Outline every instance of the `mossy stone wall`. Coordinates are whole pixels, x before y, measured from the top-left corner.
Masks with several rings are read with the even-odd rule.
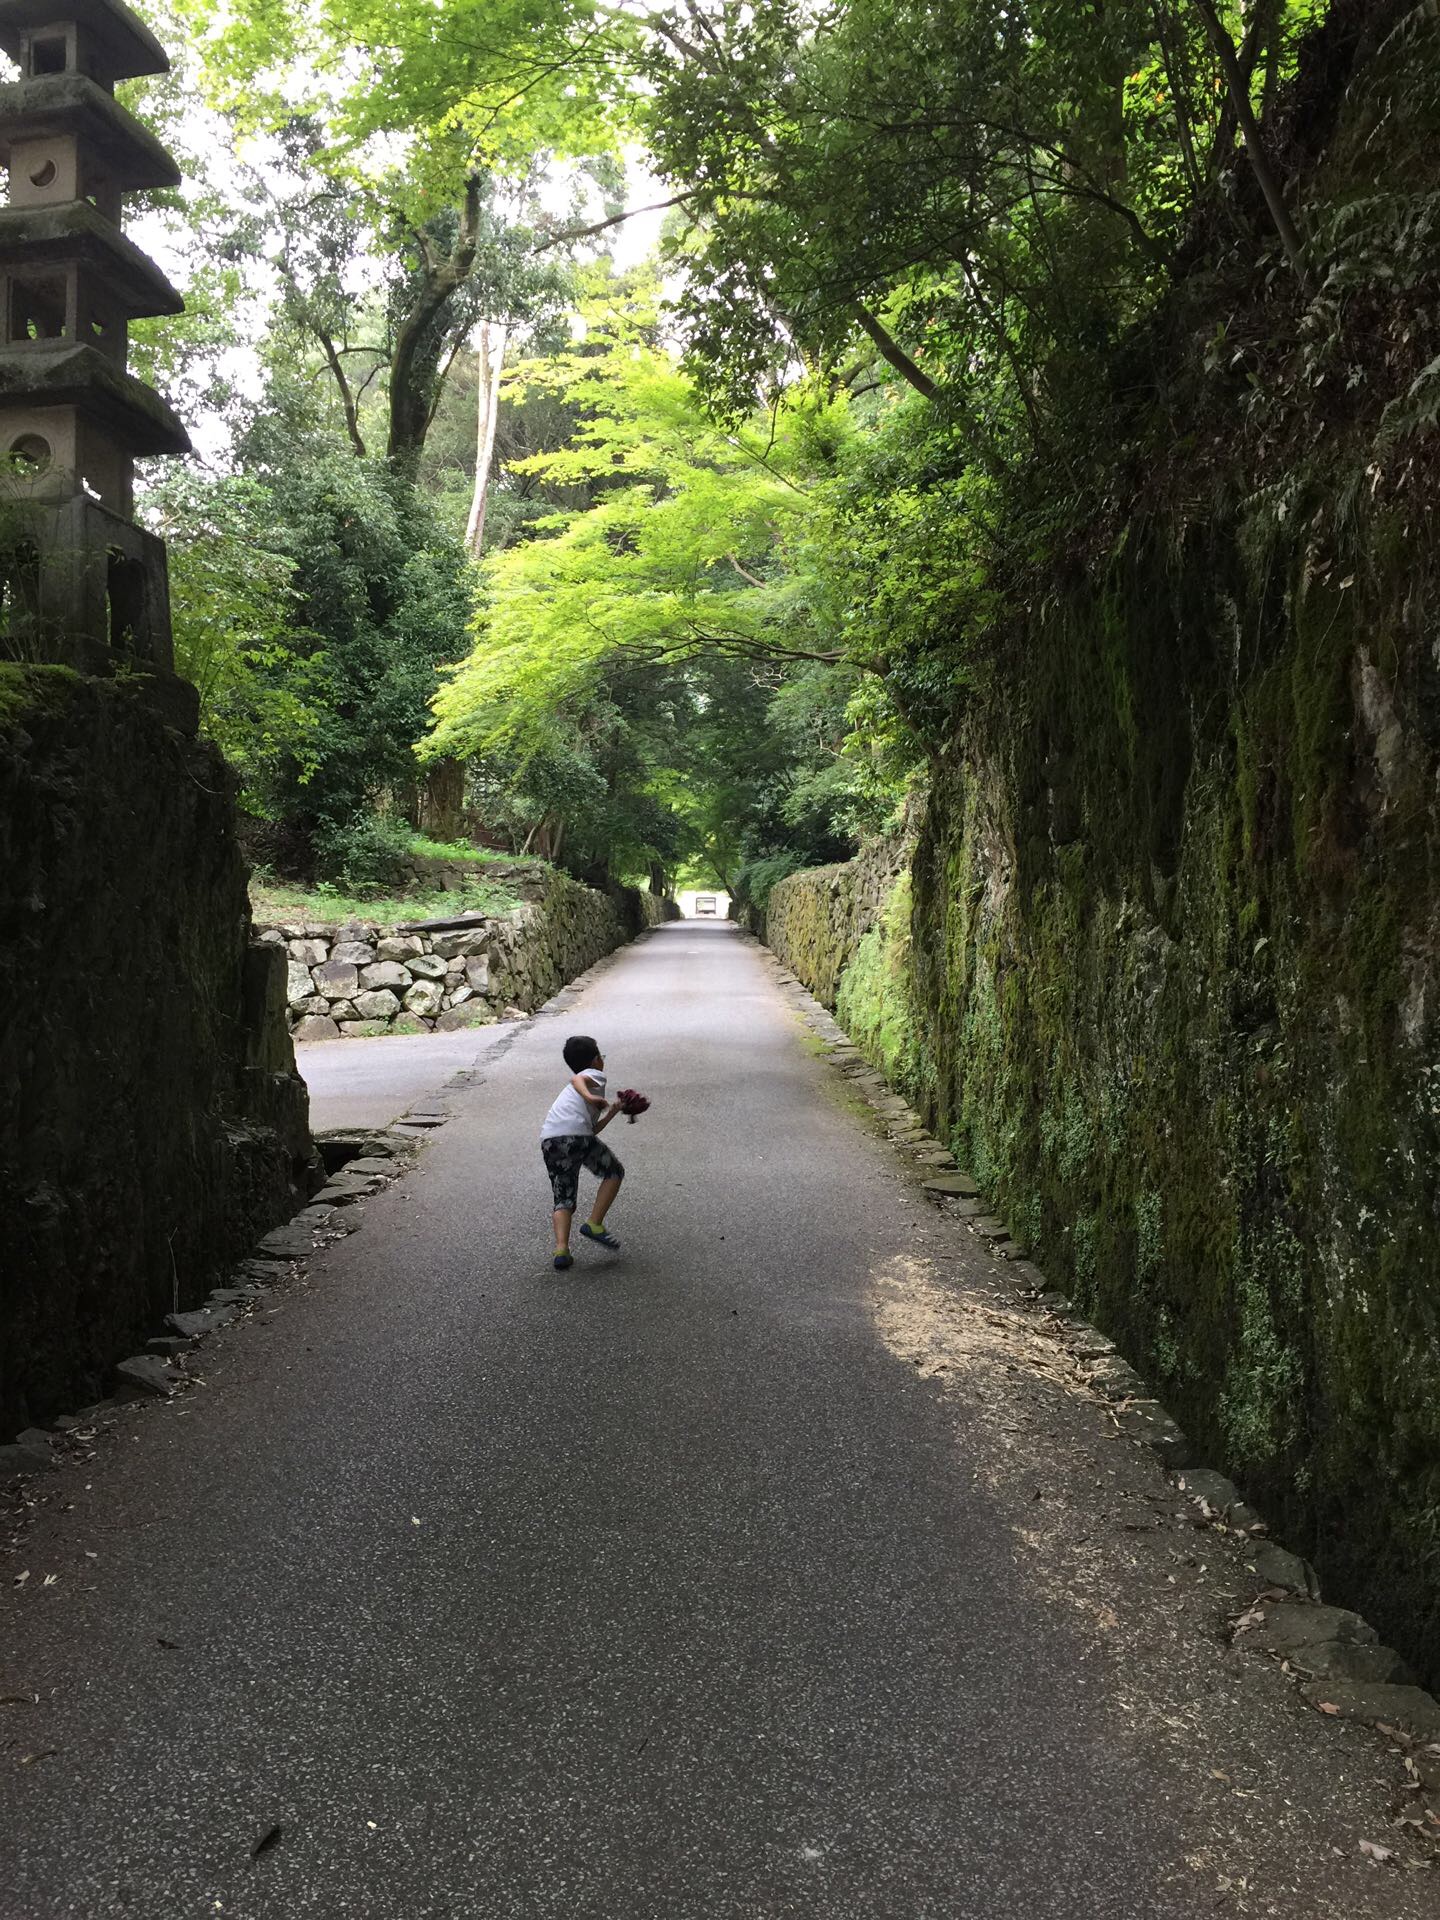
[[[237,846],[229,775],[215,751],[167,725],[141,690],[121,680],[91,680],[61,668],[0,665],[0,1215],[0,1438],[108,1391],[112,1363],[157,1329],[165,1312],[200,1300],[216,1274],[303,1199],[310,1154],[306,1096],[286,1034],[284,953],[251,946],[245,867]]]
[[[893,868],[895,849],[871,850],[854,869],[798,875],[777,886],[769,915],[775,946],[930,1118],[1041,1262],[1147,1373],[1210,1459],[1244,1479],[1291,1544],[1315,1559],[1330,1598],[1358,1607],[1434,1681],[1440,1676],[1440,665],[1434,643],[1435,599],[1420,555],[1372,544],[1368,571],[1323,566],[1302,539],[1256,564],[1215,534],[1187,551],[1136,545],[1104,577],[1071,589],[1030,626],[1023,652],[978,691],[936,775],[910,865],[878,912],[839,912]]]

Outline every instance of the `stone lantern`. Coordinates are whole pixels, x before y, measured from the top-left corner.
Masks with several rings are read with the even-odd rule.
[[[174,682],[164,545],[132,521],[135,457],[188,451],[189,436],[161,397],[127,371],[127,332],[132,318],[180,313],[184,302],[151,260],[123,235],[120,222],[124,194],[178,183],[179,171],[163,147],[113,96],[116,81],[169,70],[165,50],[122,0],[0,0],[0,46],[20,67],[20,78],[0,85],[0,160],[9,170],[8,204],[0,209],[0,561],[5,573],[0,658],[54,662],[105,675],[122,663],[154,678],[178,710],[189,692]]]

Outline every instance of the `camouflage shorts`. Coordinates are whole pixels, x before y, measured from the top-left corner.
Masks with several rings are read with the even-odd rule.
[[[559,1136],[543,1139],[541,1143],[542,1153],[551,1182],[555,1209],[575,1212],[577,1203],[579,1173],[582,1165],[600,1180],[612,1177],[624,1179],[624,1168],[617,1156],[594,1134]]]

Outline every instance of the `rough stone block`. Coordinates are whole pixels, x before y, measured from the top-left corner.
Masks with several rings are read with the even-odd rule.
[[[314,992],[313,982],[309,966],[291,958],[288,964],[287,985],[287,1000],[290,1005],[295,1006],[312,997]]]
[[[311,968],[326,962],[329,953],[328,942],[306,938],[292,939],[288,944],[288,952],[293,959]]]
[[[387,935],[376,943],[375,954],[380,961],[390,960],[407,963],[410,956],[421,955],[425,950],[421,938],[416,935]]]
[[[261,1256],[283,1263],[306,1258],[314,1251],[314,1234],[310,1231],[290,1224],[273,1231],[262,1239],[256,1250]]]
[[[1108,1399],[1117,1400],[1147,1398],[1147,1391],[1143,1378],[1117,1353],[1111,1352],[1088,1364],[1085,1373],[1085,1383]]]
[[[490,970],[488,954],[480,954],[469,957],[464,964],[465,982],[469,990],[477,994],[484,994],[488,992],[490,984]]]
[[[443,1003],[443,990],[434,980],[422,979],[416,981],[405,994],[404,1003],[406,1010],[418,1016],[433,1016],[441,1011]]]
[[[114,1369],[115,1378],[123,1386],[152,1397],[168,1398],[176,1384],[175,1376],[158,1356],[151,1354],[139,1354],[119,1362]]]
[[[238,1317],[240,1307],[232,1305],[211,1306],[186,1312],[173,1313],[166,1316],[166,1323],[175,1333],[188,1340],[202,1338]]]
[[[390,1030],[388,1018],[368,1019],[355,1018],[340,1023],[340,1038],[345,1039],[360,1039],[380,1036]]]
[[[495,1023],[496,1017],[494,1010],[484,1000],[472,999],[467,1004],[453,1006],[439,1015],[435,1023],[436,1031],[451,1032]]]
[[[1259,1579],[1267,1586],[1278,1586],[1313,1597],[1319,1597],[1319,1584],[1314,1569],[1303,1558],[1268,1540],[1263,1540],[1249,1547],[1246,1558]]]
[[[1168,1465],[1175,1466],[1186,1464],[1190,1457],[1189,1441],[1172,1417],[1156,1401],[1134,1403],[1117,1411],[1115,1417],[1120,1430],[1148,1447],[1157,1457]]]
[[[356,967],[345,962],[327,961],[312,968],[311,975],[316,992],[330,1000],[350,999],[359,989],[359,973]]]
[[[970,1176],[958,1172],[940,1174],[928,1179],[924,1183],[925,1191],[944,1198],[975,1198],[979,1192],[978,1186]]]
[[[1294,1601],[1285,1601],[1265,1607],[1263,1621],[1242,1636],[1242,1643],[1280,1655],[1301,1654],[1306,1648],[1331,1643],[1370,1646],[1378,1644],[1378,1633],[1361,1616],[1345,1609]]]
[[[434,954],[421,954],[410,958],[406,963],[412,975],[417,979],[439,980],[445,978],[447,962]]]
[[[316,1196],[317,1203],[326,1205],[347,1203],[352,1200],[366,1195],[374,1190],[375,1180],[362,1174],[357,1174],[348,1168],[331,1178]]]
[[[397,1015],[391,1024],[390,1031],[396,1034],[420,1034],[430,1031],[432,1023],[417,1013],[406,1011]]]
[[[341,938],[333,947],[329,957],[332,962],[361,967],[369,965],[375,961],[375,949],[369,942],[348,940]]]
[[[1440,1741],[1440,1704],[1431,1694],[1413,1686],[1357,1683],[1338,1679],[1321,1679],[1303,1686],[1302,1695],[1309,1703],[1342,1717],[1369,1724],[1393,1726],[1425,1742]]]
[[[360,971],[360,983],[368,991],[389,989],[400,992],[411,985],[413,976],[407,967],[397,962],[376,962]]]
[[[43,1449],[17,1442],[0,1445],[0,1485],[30,1473],[58,1469],[59,1459],[48,1445]]]
[[[308,1043],[335,1040],[340,1037],[340,1028],[337,1022],[327,1015],[312,1014],[302,1017],[293,1029],[292,1038],[297,1043]]]
[[[463,958],[484,953],[488,945],[490,936],[485,924],[480,924],[471,929],[457,929],[435,934],[431,940],[431,951],[441,959]]]
[[[1195,1469],[1187,1468],[1176,1475],[1176,1482],[1180,1490],[1192,1499],[1205,1501],[1217,1514],[1224,1514],[1231,1505],[1239,1500],[1239,1493],[1233,1482],[1223,1475],[1210,1469]]]
[[[400,1012],[400,1001],[393,992],[383,989],[363,992],[357,995],[354,1004],[363,1021],[388,1020]]]

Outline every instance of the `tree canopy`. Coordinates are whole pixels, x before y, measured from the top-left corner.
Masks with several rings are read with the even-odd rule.
[[[826,0],[681,0],[659,8],[600,0],[299,0],[176,1],[193,45],[175,80],[144,98],[180,132],[204,125],[179,226],[192,234],[192,314],[140,337],[147,367],[226,429],[211,471],[165,482],[147,509],[173,540],[182,651],[254,802],[315,851],[358,821],[457,822],[600,873],[704,864],[716,876],[839,852],[898,808],[997,647],[1014,643],[1005,610],[1032,571],[1079,565],[1123,537],[1138,483],[1115,449],[1145,449],[1198,497],[1205,462],[1174,462],[1175,418],[1204,419],[1205,394],[1246,382],[1256,439],[1294,432],[1289,376],[1262,381],[1258,310],[1323,378],[1347,285],[1346,229],[1307,221],[1295,188],[1340,75],[1382,40],[1385,22],[1338,21],[1325,0]],[[669,209],[658,255],[643,267],[607,259],[636,200]]]

